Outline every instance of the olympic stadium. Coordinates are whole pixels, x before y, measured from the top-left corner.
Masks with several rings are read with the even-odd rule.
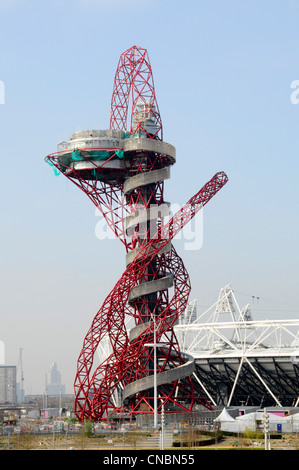
[[[231,285],[228,285],[220,290],[218,301],[200,315],[197,311],[196,299],[190,303],[174,329],[182,351],[192,357],[195,365],[193,374],[193,378],[201,387],[213,407],[245,406],[264,407],[274,406],[283,407],[297,407],[299,402],[299,336],[299,319],[267,320],[255,321],[252,316],[249,305],[240,308]]]

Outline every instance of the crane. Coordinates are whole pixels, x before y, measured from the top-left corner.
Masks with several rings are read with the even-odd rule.
[[[19,349],[19,356],[17,369],[20,373],[20,396],[22,402],[24,399],[24,382],[23,363],[22,356],[23,352],[23,348],[21,346]]]

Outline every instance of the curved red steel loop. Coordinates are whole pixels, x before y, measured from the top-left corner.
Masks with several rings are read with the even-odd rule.
[[[111,103],[110,124],[110,129],[119,129],[125,131],[127,130],[127,124],[130,96],[132,101],[130,131],[133,135],[143,133],[150,138],[155,138],[163,140],[162,123],[156,98],[152,70],[147,51],[141,47],[133,46],[121,54],[118,64],[115,76]],[[138,114],[143,112],[153,116],[157,124],[157,128],[153,136],[148,133],[138,118]],[[138,105],[143,107],[144,111],[138,109]]]

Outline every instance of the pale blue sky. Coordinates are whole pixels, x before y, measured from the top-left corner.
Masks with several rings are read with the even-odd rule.
[[[43,393],[45,373],[53,361],[57,363],[68,392],[71,393],[77,358],[94,315],[124,269],[125,253],[119,241],[100,241],[95,237],[96,218],[94,208],[86,196],[60,176],[56,177],[44,160],[45,155],[56,151],[56,144],[77,130],[89,128],[108,128],[113,79],[120,53],[135,44],[148,49],[164,130],[164,139],[177,148],[177,162],[166,185],[166,198],[174,203],[183,204],[217,171],[225,170],[230,182],[204,209],[203,246],[199,251],[185,251],[181,241],[176,246],[189,271],[193,288],[190,299],[197,298],[200,309],[214,302],[221,287],[231,283],[242,306],[251,301],[254,318],[298,317],[299,313],[298,270],[298,186],[299,106],[291,103],[291,81],[299,79],[299,2],[292,0],[185,0],[114,0],[0,0],[0,79],[5,85],[5,104],[0,104],[1,208],[1,321],[0,338],[6,345],[6,364],[17,364],[20,346],[24,347],[23,356],[26,393]],[[259,304],[252,304],[252,296],[260,296]]]

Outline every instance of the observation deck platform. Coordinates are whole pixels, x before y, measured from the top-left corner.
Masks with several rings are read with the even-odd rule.
[[[108,179],[110,181],[117,180],[129,172],[130,168],[130,160],[139,153],[160,154],[165,161],[165,167],[174,164],[176,160],[176,151],[174,146],[162,141],[148,138],[142,135],[126,133],[124,131],[108,129],[109,130],[86,130],[75,132],[70,139],[59,143],[57,147],[57,152],[48,156],[51,162],[53,162],[58,170],[65,174],[73,173],[74,178],[79,171],[81,177],[91,180],[95,179],[100,180]],[[128,193],[131,188],[127,188]]]

